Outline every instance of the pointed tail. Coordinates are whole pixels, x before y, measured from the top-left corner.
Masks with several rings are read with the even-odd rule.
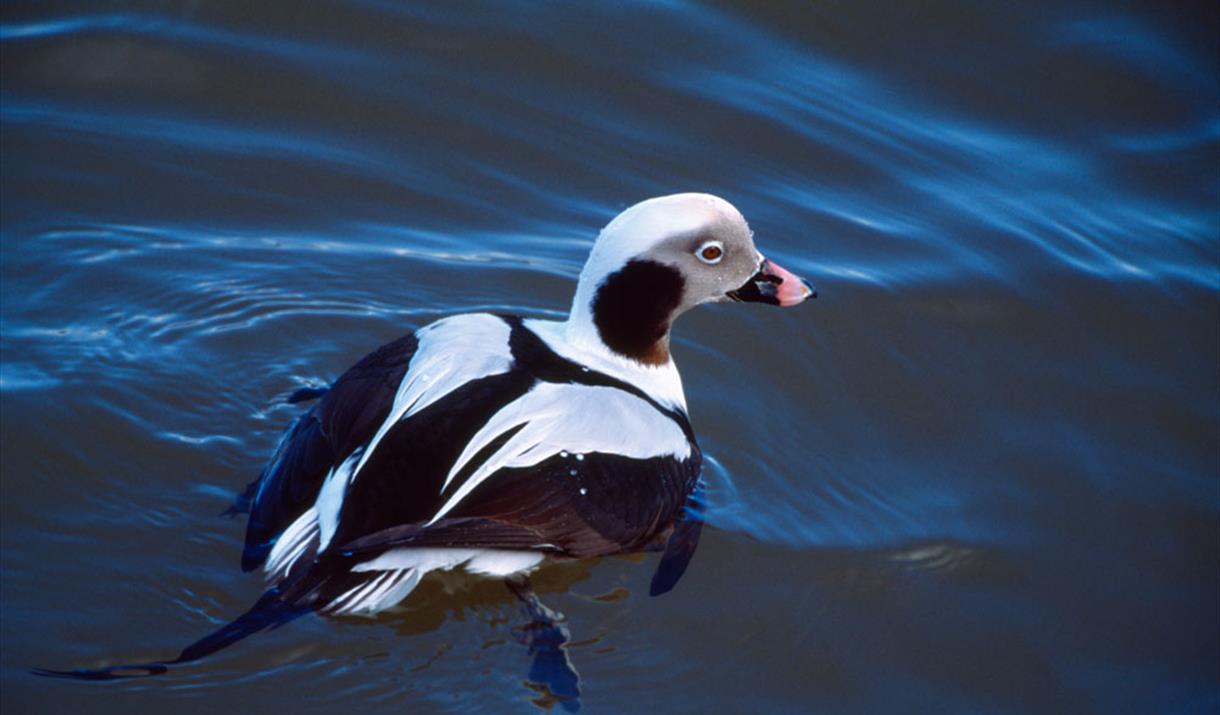
[[[285,599],[280,586],[269,590],[246,612],[228,624],[183,649],[177,657],[171,660],[113,666],[105,668],[68,670],[32,669],[32,673],[39,676],[83,680],[109,680],[151,676],[165,673],[169,666],[197,661],[249,636],[262,631],[275,628],[314,610],[312,606],[297,605]]]

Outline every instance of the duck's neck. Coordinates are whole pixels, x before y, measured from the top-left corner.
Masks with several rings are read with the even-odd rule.
[[[603,343],[589,321],[579,319],[580,313],[574,312],[567,322],[555,322],[542,320],[527,320],[525,324],[559,355],[587,368],[615,377],[636,386],[663,405],[686,412],[686,405],[680,375],[672,359],[657,365],[643,363],[612,351]]]
[[[594,342],[617,356],[648,366],[670,365],[670,327],[676,311],[682,300],[684,285],[681,275],[675,269],[656,262],[634,260],[600,280],[590,280],[582,274],[567,325],[568,337],[571,342],[588,345]]]

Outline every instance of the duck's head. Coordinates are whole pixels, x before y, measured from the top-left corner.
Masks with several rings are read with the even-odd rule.
[[[612,352],[649,366],[669,363],[669,332],[674,318],[701,303],[735,300],[785,306],[796,305],[817,294],[809,283],[765,258],[754,246],[752,234],[743,216],[729,202],[709,194],[685,193],[650,199],[632,206],[613,219],[600,234],[581,273],[569,321],[569,338],[585,342],[596,340]]]

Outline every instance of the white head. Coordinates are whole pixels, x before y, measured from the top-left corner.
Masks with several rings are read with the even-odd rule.
[[[669,326],[678,315],[701,303],[732,300],[765,302],[780,305],[794,305],[815,294],[809,284],[764,258],[754,246],[752,234],[743,216],[729,202],[709,194],[687,193],[650,199],[626,209],[602,230],[582,271],[568,322],[568,339],[575,342],[599,344],[614,353],[650,366],[668,363]]]

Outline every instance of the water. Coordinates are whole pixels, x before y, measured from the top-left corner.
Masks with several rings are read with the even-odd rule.
[[[4,712],[317,711],[526,712],[563,705],[528,678],[531,656],[516,636],[525,616],[502,585],[446,577],[425,582],[403,612],[369,620],[306,618],[162,678],[99,684],[33,679],[29,667],[80,667],[163,658],[250,605],[260,580],[237,571],[242,522],[217,516],[260,466],[295,409],[284,401],[298,387],[327,383],[367,350],[444,314],[490,309],[559,317],[596,230],[623,207],[651,195],[698,189],[726,196],[748,216],[762,249],[819,286],[819,301],[789,312],[735,304],[698,310],[678,323],[675,349],[707,463],[709,526],[690,570],[670,595],[646,596],[656,556],[552,566],[537,577],[545,604],[566,614],[585,712],[1215,712],[1220,702],[1220,58],[1216,5],[1073,3],[1038,8],[1000,3],[730,5],[644,4],[568,7],[491,3],[474,10],[368,1],[342,5],[7,3],[0,12],[0,300],[1,692]]]

